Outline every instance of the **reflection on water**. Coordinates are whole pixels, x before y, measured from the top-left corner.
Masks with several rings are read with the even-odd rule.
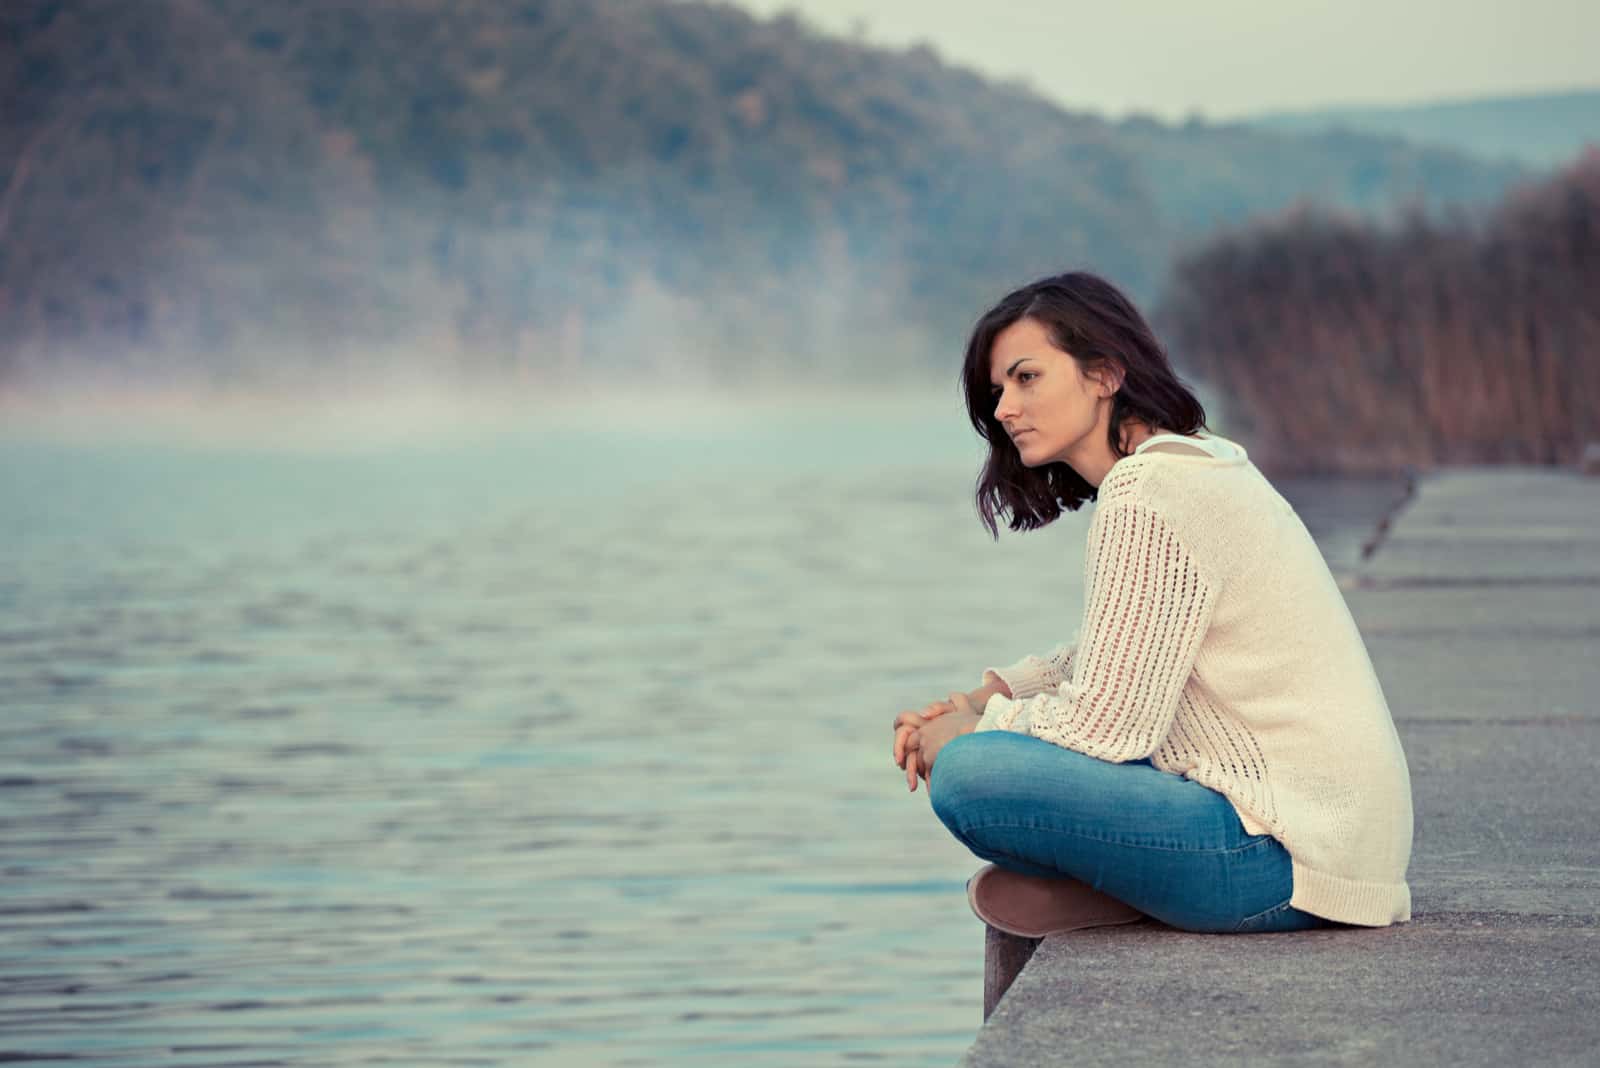
[[[517,432],[371,449],[279,449],[0,441],[0,842],[0,1059],[27,1054],[103,1064],[744,1064],[952,1064],[980,1025],[982,928],[966,907],[962,883],[979,863],[948,837],[889,761],[893,713],[976,683],[982,666],[1046,648],[1076,624],[1085,513],[1033,534],[988,541],[969,499],[978,453],[962,419],[872,413],[668,431]],[[1326,502],[1318,536],[1366,529],[1394,486],[1345,485],[1333,496],[1308,483],[1302,499]]]

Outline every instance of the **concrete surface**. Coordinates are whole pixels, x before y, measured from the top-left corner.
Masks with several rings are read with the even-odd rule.
[[[1600,709],[1600,478],[1545,468],[1471,468],[1426,474],[1387,522],[1371,555],[1334,564],[1373,658],[1408,756],[1416,821],[1412,863],[1413,920],[1403,925],[1244,936],[1186,934],[1151,921],[1046,938],[976,1038],[965,1065],[1294,1063],[1309,1064],[1595,1065],[1600,1062]]]

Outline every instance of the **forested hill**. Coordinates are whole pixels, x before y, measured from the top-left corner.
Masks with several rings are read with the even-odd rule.
[[[463,374],[553,382],[598,365],[650,373],[856,375],[930,367],[947,377],[972,317],[1002,289],[1046,270],[1088,265],[1152,299],[1179,244],[1223,224],[1306,196],[1371,212],[1419,195],[1432,202],[1489,200],[1521,172],[1380,137],[1287,135],[1231,126],[1111,123],[948,65],[927,48],[896,52],[827,37],[790,17],[762,22],[732,7],[650,0],[140,0],[7,0],[0,12],[0,385],[92,365],[144,380],[169,377],[252,381],[330,372],[362,378],[439,365]]]

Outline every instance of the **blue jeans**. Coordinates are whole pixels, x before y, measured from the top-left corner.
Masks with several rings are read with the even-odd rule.
[[[977,856],[1009,870],[1042,876],[1073,877],[1172,927],[1194,932],[1282,932],[1334,925],[1328,920],[1291,908],[1292,874],[1289,852],[1270,835],[1249,835],[1227,798],[1203,785],[1156,768],[1147,760],[1109,763],[1028,735],[998,730],[956,736],[937,754],[928,785],[931,807],[950,832]]]

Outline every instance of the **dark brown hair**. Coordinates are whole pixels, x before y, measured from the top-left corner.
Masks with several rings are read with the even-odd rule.
[[[1124,422],[1131,420],[1187,436],[1206,426],[1203,406],[1174,373],[1166,354],[1143,317],[1123,293],[1101,277],[1081,271],[1047,277],[1009,293],[979,319],[967,345],[961,377],[971,423],[989,444],[989,455],[977,484],[977,507],[985,525],[997,540],[996,514],[1010,514],[1009,529],[1017,531],[1041,528],[1059,517],[1063,509],[1075,511],[1087,500],[1095,500],[1098,492],[1069,465],[1059,461],[1031,468],[1023,464],[1012,440],[994,415],[990,361],[992,345],[1000,332],[1025,317],[1044,325],[1053,344],[1077,361],[1081,372],[1120,373],[1121,384],[1113,396],[1108,438],[1113,455],[1119,458],[1129,455],[1120,448]]]

